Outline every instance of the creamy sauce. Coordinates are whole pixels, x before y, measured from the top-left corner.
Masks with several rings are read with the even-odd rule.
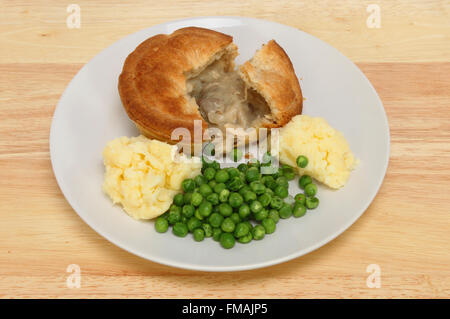
[[[248,100],[248,89],[236,71],[232,71],[226,72],[224,62],[220,60],[213,63],[200,73],[199,75],[188,80],[187,85],[191,96],[195,97],[196,101],[200,108],[200,112],[205,120],[214,126],[216,126],[223,130],[228,127],[241,127],[246,128],[255,126],[259,120],[269,112],[267,105],[259,106],[252,105]]]

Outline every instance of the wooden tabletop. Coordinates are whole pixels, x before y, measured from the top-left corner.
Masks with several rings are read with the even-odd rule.
[[[222,1],[159,1],[97,1],[73,0],[81,9],[81,28],[68,28],[68,1],[10,1],[0,0],[0,53],[0,297],[139,297],[149,298],[192,297],[245,298],[394,297],[450,297],[450,1],[380,1],[300,1]],[[232,273],[211,273],[182,270],[161,265],[139,258],[111,244],[83,222],[68,204],[58,187],[50,165],[48,136],[54,109],[65,87],[81,67],[103,49],[126,35],[156,24],[180,18],[207,15],[235,15],[261,18],[286,24],[307,32],[331,44],[357,64],[373,84],[381,98],[388,116],[391,136],[391,155],[386,178],[375,200],[359,220],[338,238],[310,254],[282,264],[258,270]],[[67,266],[77,264],[81,271],[80,289],[67,284]],[[368,276],[376,277],[379,269],[380,288],[367,283]]]

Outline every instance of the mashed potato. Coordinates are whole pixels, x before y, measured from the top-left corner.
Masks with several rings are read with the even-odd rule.
[[[336,189],[342,187],[347,181],[349,177],[350,171],[356,167],[357,161],[351,151],[347,142],[342,134],[333,128],[323,118],[315,118],[304,115],[298,115],[291,120],[280,132],[280,162],[290,165],[297,168],[300,175],[307,174],[330,187]],[[304,168],[299,168],[296,164],[296,158],[300,155],[305,155],[309,160],[308,165]]]
[[[104,163],[106,170],[103,188],[104,192],[111,198],[114,204],[120,203],[128,214],[137,219],[151,219],[164,213],[171,205],[174,195],[181,190],[181,184],[184,179],[193,177],[201,173],[201,161],[197,158],[188,159],[182,155],[176,162],[173,156],[178,156],[177,147],[155,140],[151,140],[140,136],[131,138],[121,137],[111,141],[107,144],[103,152]]]

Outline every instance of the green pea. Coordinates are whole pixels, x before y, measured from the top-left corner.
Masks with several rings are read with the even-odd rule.
[[[319,199],[316,197],[310,197],[306,198],[306,207],[309,209],[315,209],[319,204]]]
[[[195,207],[189,204],[188,205],[184,205],[182,209],[182,215],[185,217],[189,218],[193,216],[195,212]]]
[[[212,237],[213,231],[213,229],[211,225],[207,223],[203,223],[201,227],[203,230],[206,238],[207,237]]]
[[[188,227],[187,225],[180,222],[176,222],[172,229],[173,234],[179,237],[184,237],[187,235],[188,231]]]
[[[263,209],[258,212],[254,213],[254,217],[256,221],[261,221],[268,217],[268,210],[267,210],[263,208]]]
[[[261,175],[258,168],[254,167],[250,167],[246,172],[246,179],[248,183],[259,180],[261,177]]]
[[[282,176],[281,170],[279,169],[272,174],[272,175],[275,180],[279,177]]]
[[[229,233],[222,233],[220,236],[220,243],[223,248],[228,249],[234,247],[235,243],[235,239],[233,235]]]
[[[191,199],[191,205],[192,205],[196,207],[200,205],[201,204],[203,200],[203,196],[199,193],[193,193]]]
[[[220,227],[224,219],[224,218],[221,214],[217,213],[212,213],[209,218],[208,220],[211,225],[211,226],[216,227]]]
[[[198,228],[194,230],[193,233],[194,240],[200,242],[198,241],[203,241],[205,237],[205,233],[203,229],[202,228]]]
[[[227,203],[221,203],[219,206],[219,211],[221,215],[226,217],[231,216],[231,215],[233,211],[232,207]]]
[[[295,177],[295,172],[293,168],[291,166],[287,165],[283,165],[282,168],[282,173],[285,178],[289,181],[289,180],[293,180]]]
[[[167,232],[169,225],[168,220],[163,217],[158,217],[155,222],[155,227],[156,231],[160,233],[164,233]]]
[[[265,175],[267,176],[263,176],[261,179],[261,181],[265,186],[269,186],[266,184],[270,184],[270,182],[275,181],[273,177],[274,176],[269,175]]]
[[[304,205],[305,205],[306,201],[306,196],[304,194],[300,193],[298,193],[295,197],[296,202],[298,202]]]
[[[265,185],[267,190],[268,189],[274,190],[278,185],[278,184],[272,176],[271,175],[272,179],[270,179],[266,180]]]
[[[289,185],[288,180],[285,176],[281,176],[276,179],[276,183],[280,186],[284,186],[282,187],[288,188]]]
[[[251,222],[247,220],[248,221],[244,221],[245,224],[247,224],[250,231],[253,229],[253,226]]]
[[[200,212],[198,208],[197,208],[194,213],[194,217],[195,217],[200,220],[200,221],[204,219],[204,217]]]
[[[230,192],[228,189],[226,189],[222,190],[219,194],[219,201],[223,203],[228,201],[228,199]]]
[[[263,207],[259,201],[255,200],[250,203],[250,210],[254,213],[256,213],[262,210],[263,208]]]
[[[280,218],[278,211],[274,209],[270,209],[272,210],[269,210],[268,217],[269,218],[273,219],[275,223],[279,223],[278,222]]]
[[[239,224],[237,223],[241,222],[241,219],[238,213],[233,213],[230,217],[235,224]]]
[[[215,193],[220,194],[221,191],[225,189],[226,189],[226,187],[225,183],[217,183],[214,187],[214,189],[213,187]]]
[[[295,179],[296,174],[295,173],[294,171],[290,172],[285,172],[284,175],[289,181]]]
[[[240,160],[241,159],[243,154],[242,150],[241,150],[237,148],[236,147],[233,151],[232,157],[233,155],[233,160],[236,162]]]
[[[210,180],[208,183],[208,184],[211,188],[212,189],[214,190],[214,188],[217,184],[217,182],[213,179],[214,180]]]
[[[244,163],[240,163],[242,164],[239,164],[237,168],[238,168],[238,170],[244,173],[248,170],[248,165]]]
[[[169,224],[172,225],[173,225],[178,222],[181,222],[181,213],[178,211],[171,211],[173,212],[169,212],[168,221]]]
[[[251,202],[257,199],[257,194],[250,190],[245,193],[244,194],[244,200],[247,202]]]
[[[220,241],[220,237],[222,233],[222,230],[219,228],[213,228],[213,236],[212,234],[213,240],[218,241]]]
[[[302,190],[303,189],[309,184],[312,183],[312,179],[311,177],[307,175],[304,175],[300,177],[299,182],[299,186]]]
[[[244,196],[247,191],[251,191],[250,187],[246,184],[244,184],[244,185],[239,191],[239,192],[241,195],[241,196],[245,197]]]
[[[249,233],[246,235],[238,238],[237,240],[240,244],[241,243],[245,244],[250,242],[253,238],[252,234],[249,230]]]
[[[199,187],[204,184],[208,182],[207,181],[206,178],[202,175],[197,175],[194,179],[196,186]]]
[[[314,197],[316,195],[317,191],[317,186],[313,183],[311,183],[306,185],[304,190],[307,197]]]
[[[253,181],[255,182],[251,182],[250,185],[251,190],[258,195],[260,195],[264,193],[266,188],[260,181]]]
[[[174,196],[173,203],[178,206],[182,207],[184,204],[184,198],[183,194],[179,193]]]
[[[271,218],[267,218],[263,220],[262,219],[261,225],[264,227],[266,235],[267,234],[272,234],[276,229],[276,222]]]
[[[202,223],[199,219],[195,217],[191,217],[188,221],[187,224],[188,230],[191,232],[193,232],[193,230],[199,227],[201,227]]]
[[[274,191],[275,195],[279,196],[280,198],[284,198],[288,197],[288,188],[280,185],[278,185]]]
[[[233,167],[229,167],[228,169],[227,167],[227,171],[230,177],[231,178],[235,177],[239,177],[240,173],[240,172],[237,168]]]
[[[206,217],[207,217],[211,214],[212,210],[212,205],[211,203],[207,201],[203,201],[198,208],[201,215],[201,216]]]
[[[201,185],[200,185],[199,189],[199,193],[204,197],[206,197],[213,192],[211,188],[208,184],[203,184]]]
[[[182,188],[184,192],[191,192],[193,191],[195,187],[195,183],[193,179],[185,179],[182,183]]]
[[[189,204],[191,202],[191,198],[193,193],[192,192],[188,192],[183,195],[183,199],[185,204]]]
[[[238,238],[241,237],[246,236],[249,232],[250,230],[247,224],[245,223],[238,223],[236,226],[234,233],[234,236]]]
[[[250,207],[246,204],[245,204],[239,207],[239,216],[242,218],[240,219],[245,219],[249,217],[251,212],[250,209]]]
[[[266,193],[265,193],[258,197],[258,201],[262,204],[263,207],[267,207],[270,203],[272,199],[272,196],[270,194]]]
[[[167,210],[165,213],[160,216],[160,217],[164,217],[162,218],[168,219],[169,213]]]
[[[305,156],[301,155],[299,156],[298,156],[296,160],[297,166],[301,168],[305,168],[308,164],[308,158]]]
[[[286,219],[292,216],[292,210],[293,210],[291,205],[287,204],[283,204],[283,205],[279,211],[279,214],[282,219]]]
[[[225,218],[221,225],[222,232],[223,231],[229,233],[233,232],[235,228],[235,224],[231,218],[230,217],[226,217],[228,218]]]
[[[229,181],[227,185],[229,189],[233,191],[237,191],[243,187],[244,186],[244,182],[239,178],[241,177],[236,176],[234,177],[232,177]]]
[[[256,225],[252,230],[253,239],[258,240],[262,240],[264,238],[265,234],[265,228],[261,225]]]
[[[300,202],[296,202],[294,205],[293,214],[294,217],[298,218],[304,216],[306,212],[306,207],[302,204]]]
[[[282,207],[284,202],[283,201],[280,197],[276,196],[273,196],[270,205],[270,207],[274,209],[278,210]]]
[[[203,174],[206,179],[207,180],[209,181],[214,179],[215,178],[216,170],[213,168],[211,167],[209,167],[205,169]]]
[[[241,195],[238,193],[234,192],[230,194],[229,199],[228,201],[231,206],[231,207],[236,208],[242,205],[243,201],[243,199]]]
[[[175,212],[182,214],[181,213],[181,207],[177,206],[173,204],[171,206],[170,205],[169,214]]]
[[[224,169],[220,169],[222,170],[217,171],[215,175],[215,178],[216,182],[220,183],[224,183],[229,180],[229,175],[227,171]]]
[[[218,205],[219,203],[219,195],[216,193],[211,193],[213,194],[209,194],[206,198],[206,200],[212,204],[213,205]]]

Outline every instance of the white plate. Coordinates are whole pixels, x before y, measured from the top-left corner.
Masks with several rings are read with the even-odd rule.
[[[201,17],[171,22],[151,27],[131,35],[115,43],[100,53],[81,69],[68,86],[61,98],[54,115],[50,136],[50,149],[53,168],[58,183],[67,200],[82,219],[102,236],[118,246],[132,253],[152,261],[181,268],[209,271],[230,271],[254,269],[280,263],[303,255],[329,242],[344,231],[361,216],[375,196],[385,175],[389,156],[389,128],[383,106],[376,92],[366,77],[352,62],[332,47],[311,35],[290,27],[267,21],[240,17]],[[321,201],[318,208],[297,219],[280,220],[275,233],[260,241],[254,241],[248,245],[238,244],[231,250],[223,249],[210,238],[199,244],[189,237],[183,239],[176,237],[170,232],[160,234],[155,232],[153,222],[143,222],[132,219],[119,206],[114,206],[101,190],[104,170],[102,159],[102,150],[108,141],[120,136],[137,136],[138,132],[123,109],[117,89],[118,79],[125,58],[140,43],[149,37],[161,33],[168,33],[185,26],[196,26],[210,28],[233,36],[240,52],[237,62],[241,63],[250,58],[261,45],[269,40],[274,39],[283,47],[291,59],[301,83],[303,93],[306,98],[302,114],[323,117],[335,128],[343,132],[355,154],[361,161],[345,187],[336,192],[320,186],[318,196]],[[292,196],[300,191],[294,180],[290,188]]]

